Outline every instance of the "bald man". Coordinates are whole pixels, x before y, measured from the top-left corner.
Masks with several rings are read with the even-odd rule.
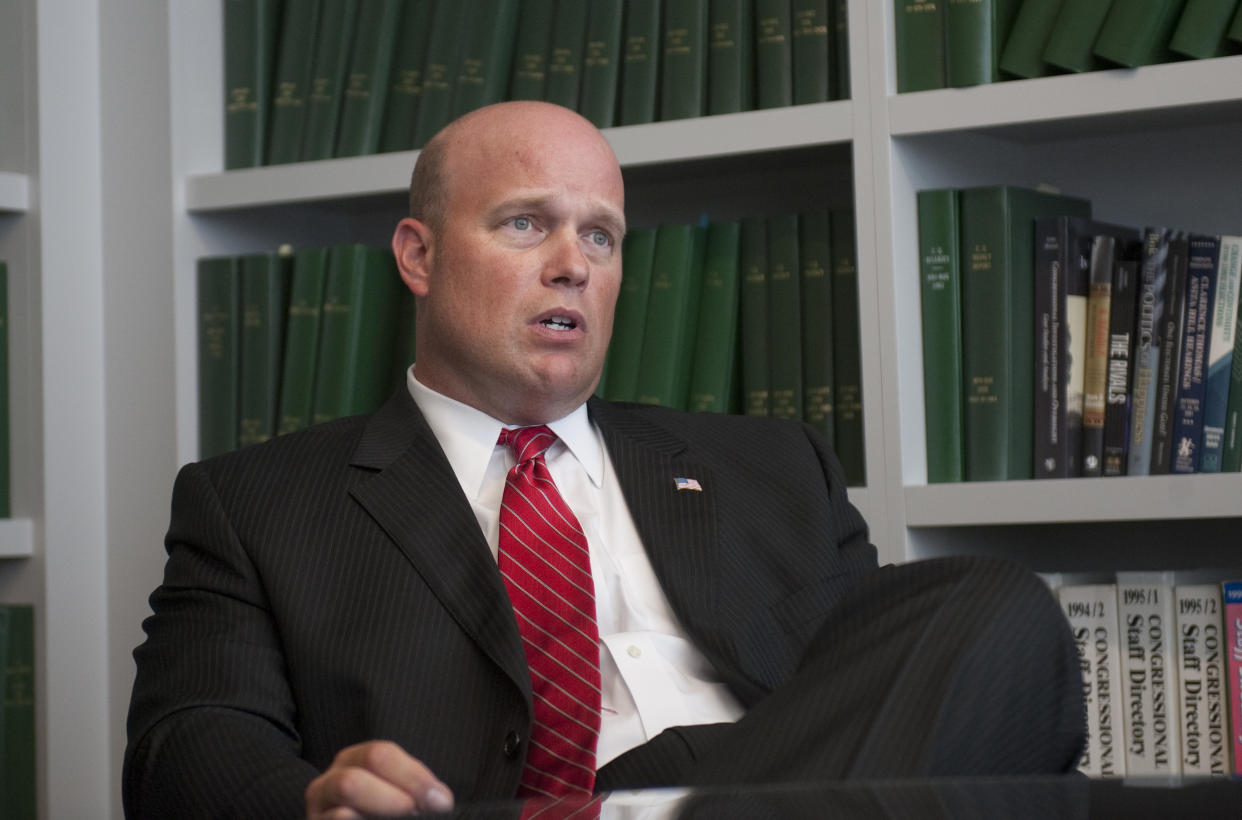
[[[523,776],[540,737],[524,640],[500,570],[502,497],[515,462],[502,430],[547,426],[546,470],[582,532],[593,586],[599,674],[597,736],[584,751],[594,789],[663,784],[1066,770],[1076,762],[1083,724],[1075,652],[1058,609],[1037,578],[1008,565],[965,560],[880,569],[833,452],[810,428],[792,423],[611,403],[594,398],[611,334],[626,223],[621,172],[607,141],[585,119],[556,105],[523,101],[480,108],[449,125],[421,151],[411,185],[411,215],[396,225],[392,245],[402,280],[417,298],[417,357],[402,388],[374,416],[346,418],[183,468],[174,487],[165,581],[152,595],[130,713],[123,791],[128,816],[352,817],[443,810],[458,804],[530,794]]]

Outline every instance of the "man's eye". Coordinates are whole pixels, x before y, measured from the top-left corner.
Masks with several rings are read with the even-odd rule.
[[[515,218],[511,221],[513,226],[516,230],[523,231],[529,230],[532,226],[531,220],[528,217],[520,216]]]
[[[602,247],[606,247],[610,245],[612,241],[610,236],[605,231],[594,231],[589,234],[590,241],[597,246]]]

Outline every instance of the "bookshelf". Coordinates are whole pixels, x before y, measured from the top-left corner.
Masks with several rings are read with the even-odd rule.
[[[152,4],[145,0],[17,0],[0,10],[0,249],[14,284],[13,359],[15,505],[22,518],[0,524],[0,559],[0,592],[0,601],[33,601],[38,607],[40,801],[44,816],[120,816],[119,776],[132,664],[148,594],[161,577],[168,496],[177,466],[197,457],[194,262],[200,256],[350,240],[383,244],[401,213],[414,151],[223,173],[221,17],[219,0]],[[1174,569],[1239,565],[1233,544],[1241,517],[1242,475],[926,485],[914,193],[925,186],[1049,183],[1092,199],[1099,218],[1136,224],[1152,221],[1223,232],[1242,232],[1242,165],[1235,156],[1242,137],[1242,56],[897,96],[891,2],[850,0],[851,100],[612,129],[606,133],[624,167],[632,223],[696,218],[707,202],[719,217],[852,204],[857,216],[867,486],[849,490],[886,562],[957,553],[1002,553],[1042,570]]]

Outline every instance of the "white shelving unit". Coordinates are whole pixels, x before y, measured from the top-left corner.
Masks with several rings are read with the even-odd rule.
[[[41,801],[45,817],[120,815],[119,776],[132,663],[148,594],[161,577],[168,496],[176,466],[197,457],[195,261],[200,256],[350,240],[383,243],[403,209],[414,152],[223,172],[221,3],[217,0],[17,0],[0,10],[0,258],[7,259],[17,307],[13,325],[15,508],[23,519],[0,524],[0,556],[28,556],[0,562],[0,600],[37,603]],[[857,219],[867,486],[850,491],[886,561],[962,552],[1007,554],[1042,570],[1235,566],[1242,475],[926,485],[914,193],[924,187],[1047,183],[1093,200],[1097,217],[1137,225],[1162,223],[1221,233],[1242,232],[1242,56],[896,96],[892,3],[850,0],[851,100],[608,130],[624,170],[632,224],[788,212],[812,206],[853,206]]]

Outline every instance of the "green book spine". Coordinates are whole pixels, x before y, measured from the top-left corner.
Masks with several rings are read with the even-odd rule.
[[[662,405],[684,410],[687,405],[691,362],[696,331],[704,248],[704,228],[691,225],[669,225],[658,228],[652,269],[651,286],[636,394],[637,402]]]
[[[945,0],[930,2],[911,2],[907,0],[894,0],[895,26],[895,53],[897,65],[897,91],[901,93],[944,88],[947,84],[945,45]]]
[[[1172,51],[1194,58],[1208,58],[1227,54],[1226,30],[1238,6],[1238,0],[1186,0],[1185,7],[1176,25],[1169,46]]]
[[[761,109],[793,105],[791,12],[789,0],[755,0],[755,47],[757,107]]]
[[[281,375],[279,410],[277,432],[283,434],[302,429],[311,423],[312,407],[328,256],[329,252],[326,247],[299,250],[295,255],[289,294]]]
[[[1000,63],[1001,70],[1019,78],[1035,78],[1053,73],[1053,67],[1044,60],[1043,53],[1057,19],[1058,13],[1062,5],[1062,0],[1025,0],[1018,12],[1008,39],[1002,52]]]
[[[1044,60],[1056,67],[1074,72],[1085,72],[1101,68],[1104,63],[1094,54],[1093,47],[1113,0],[1074,0],[1062,3],[1043,53]]]
[[[335,153],[337,157],[373,154],[378,150],[394,51],[401,7],[400,0],[363,0],[358,17],[344,89]]]
[[[238,396],[240,361],[240,272],[237,257],[210,257],[199,260],[197,266],[198,356],[199,458],[205,458],[233,450],[237,442],[239,403]]]
[[[354,244],[333,247],[329,255],[328,273],[322,312],[321,341],[315,383],[312,420],[317,423],[348,415],[371,412],[378,408],[391,390],[391,362],[400,284],[390,252],[386,249]]]
[[[260,166],[263,162],[266,143],[272,81],[280,6],[278,0],[226,0],[224,7],[225,139],[225,168],[230,169]]]
[[[472,17],[476,24],[467,27],[463,40],[463,51],[460,58],[454,98],[454,115],[458,116],[486,105],[502,101],[508,88],[519,8],[517,0],[476,0]]]
[[[460,34],[467,20],[468,6],[458,0],[435,0],[426,63],[423,74],[423,86],[414,137],[414,146],[420,148],[452,119],[453,92],[459,61]]]
[[[545,100],[574,110],[578,108],[581,83],[581,75],[589,4],[581,0],[558,0],[557,13],[553,28],[549,54],[547,86],[545,92]]]
[[[1061,215],[1090,217],[1090,204],[1084,200],[1009,186],[963,189],[959,201],[961,228],[961,294],[966,480],[1030,479],[1033,469],[1034,407],[1034,219]]]
[[[833,304],[832,279],[829,274],[832,264],[830,219],[828,210],[824,208],[805,212],[799,216],[799,256],[801,287],[803,390],[803,420],[820,432],[828,442],[834,441],[833,349],[832,328]]]
[[[946,40],[947,82],[950,87],[964,87],[994,82],[1001,79],[999,68],[1001,50],[1013,23],[1020,0],[947,0],[946,19]]]
[[[794,104],[804,104],[828,101],[832,98],[833,83],[831,73],[834,60],[831,52],[835,39],[832,35],[833,28],[828,0],[792,0],[792,32],[793,98]]]
[[[629,229],[623,242],[623,274],[616,308],[611,342],[607,360],[608,375],[606,393],[608,399],[620,401],[634,401],[637,394],[637,385],[645,330],[657,231],[651,228],[635,227]]]
[[[390,69],[388,87],[379,146],[381,153],[414,149],[414,132],[423,91],[423,72],[426,61],[433,4],[429,2],[406,2],[401,7],[397,44]]]
[[[862,486],[866,483],[863,416],[862,411],[862,387],[858,276],[855,216],[852,210],[832,210],[830,215],[833,261],[833,322],[835,417],[835,448],[844,470],[848,486]]]
[[[270,165],[300,161],[303,129],[305,124],[310,83],[313,66],[313,51],[321,4],[316,0],[307,0],[303,2],[289,2],[284,7],[277,67],[273,82],[272,101],[266,162]]]
[[[708,89],[708,114],[720,114],[751,110],[754,106],[754,61],[753,0],[712,0],[709,10]]]
[[[33,820],[37,817],[36,776],[37,745],[35,726],[35,707],[36,693],[33,607],[29,605],[8,604],[0,606],[0,627],[7,621],[6,635],[2,638],[6,651],[0,654],[3,665],[3,712],[0,722],[3,732],[0,752],[3,756],[3,775],[0,779],[0,801],[6,820]]]
[[[664,10],[662,87],[660,101],[660,120],[670,120],[702,116],[706,110],[707,28],[708,0],[681,0],[665,4]]]
[[[266,441],[274,436],[278,428],[279,397],[287,310],[288,281],[291,258],[272,254],[254,254],[241,257],[240,262],[242,311],[239,398],[238,446],[246,446]]]
[[[622,0],[598,0],[592,3],[588,20],[582,76],[582,91],[579,112],[598,128],[612,127],[615,123],[620,72],[623,7]]]
[[[689,410],[724,413],[730,410],[737,367],[736,361],[738,328],[740,223],[733,221],[712,222],[708,227],[699,304],[699,311],[688,404]]]
[[[1227,35],[1228,39],[1236,43],[1242,43],[1242,7],[1240,7],[1234,17],[1228,28]]]
[[[301,153],[302,160],[318,160],[332,157],[335,146],[343,98],[343,91],[350,62],[350,51],[358,16],[358,0],[324,0],[314,51],[314,65],[310,85]]]
[[[1169,61],[1177,57],[1167,48],[1186,0],[1125,0],[1113,4],[1102,26],[1094,47],[1095,55],[1129,68]]]
[[[623,65],[620,95],[620,125],[649,123],[655,120],[657,94],[659,86],[661,0],[629,0],[626,10]]]
[[[963,446],[961,296],[958,196],[954,188],[918,191],[917,200],[923,355],[925,430],[928,483],[957,482],[964,478]]]
[[[849,99],[851,95],[851,87],[848,11],[848,0],[831,0],[835,22],[835,36],[833,52],[834,60],[834,71],[832,72],[834,81],[834,99]]]
[[[556,0],[523,0],[516,36],[509,94],[511,100],[543,100],[545,96],[548,58],[556,4]]]
[[[1239,298],[1239,311],[1235,315],[1235,331],[1225,418],[1225,427],[1221,460],[1221,472],[1239,472],[1242,468],[1242,333],[1236,332],[1236,323],[1242,319],[1242,298]]]
[[[10,518],[12,513],[11,500],[11,432],[9,394],[9,329],[8,306],[8,279],[7,264],[0,260],[0,518]]]
[[[771,416],[801,421],[803,403],[801,347],[802,343],[798,220],[796,214],[769,217],[767,234],[768,268],[768,319]]]
[[[741,280],[740,331],[741,339],[743,412],[747,415],[768,416],[771,410],[768,323],[767,224],[763,218],[748,218],[742,221],[740,246]]]

